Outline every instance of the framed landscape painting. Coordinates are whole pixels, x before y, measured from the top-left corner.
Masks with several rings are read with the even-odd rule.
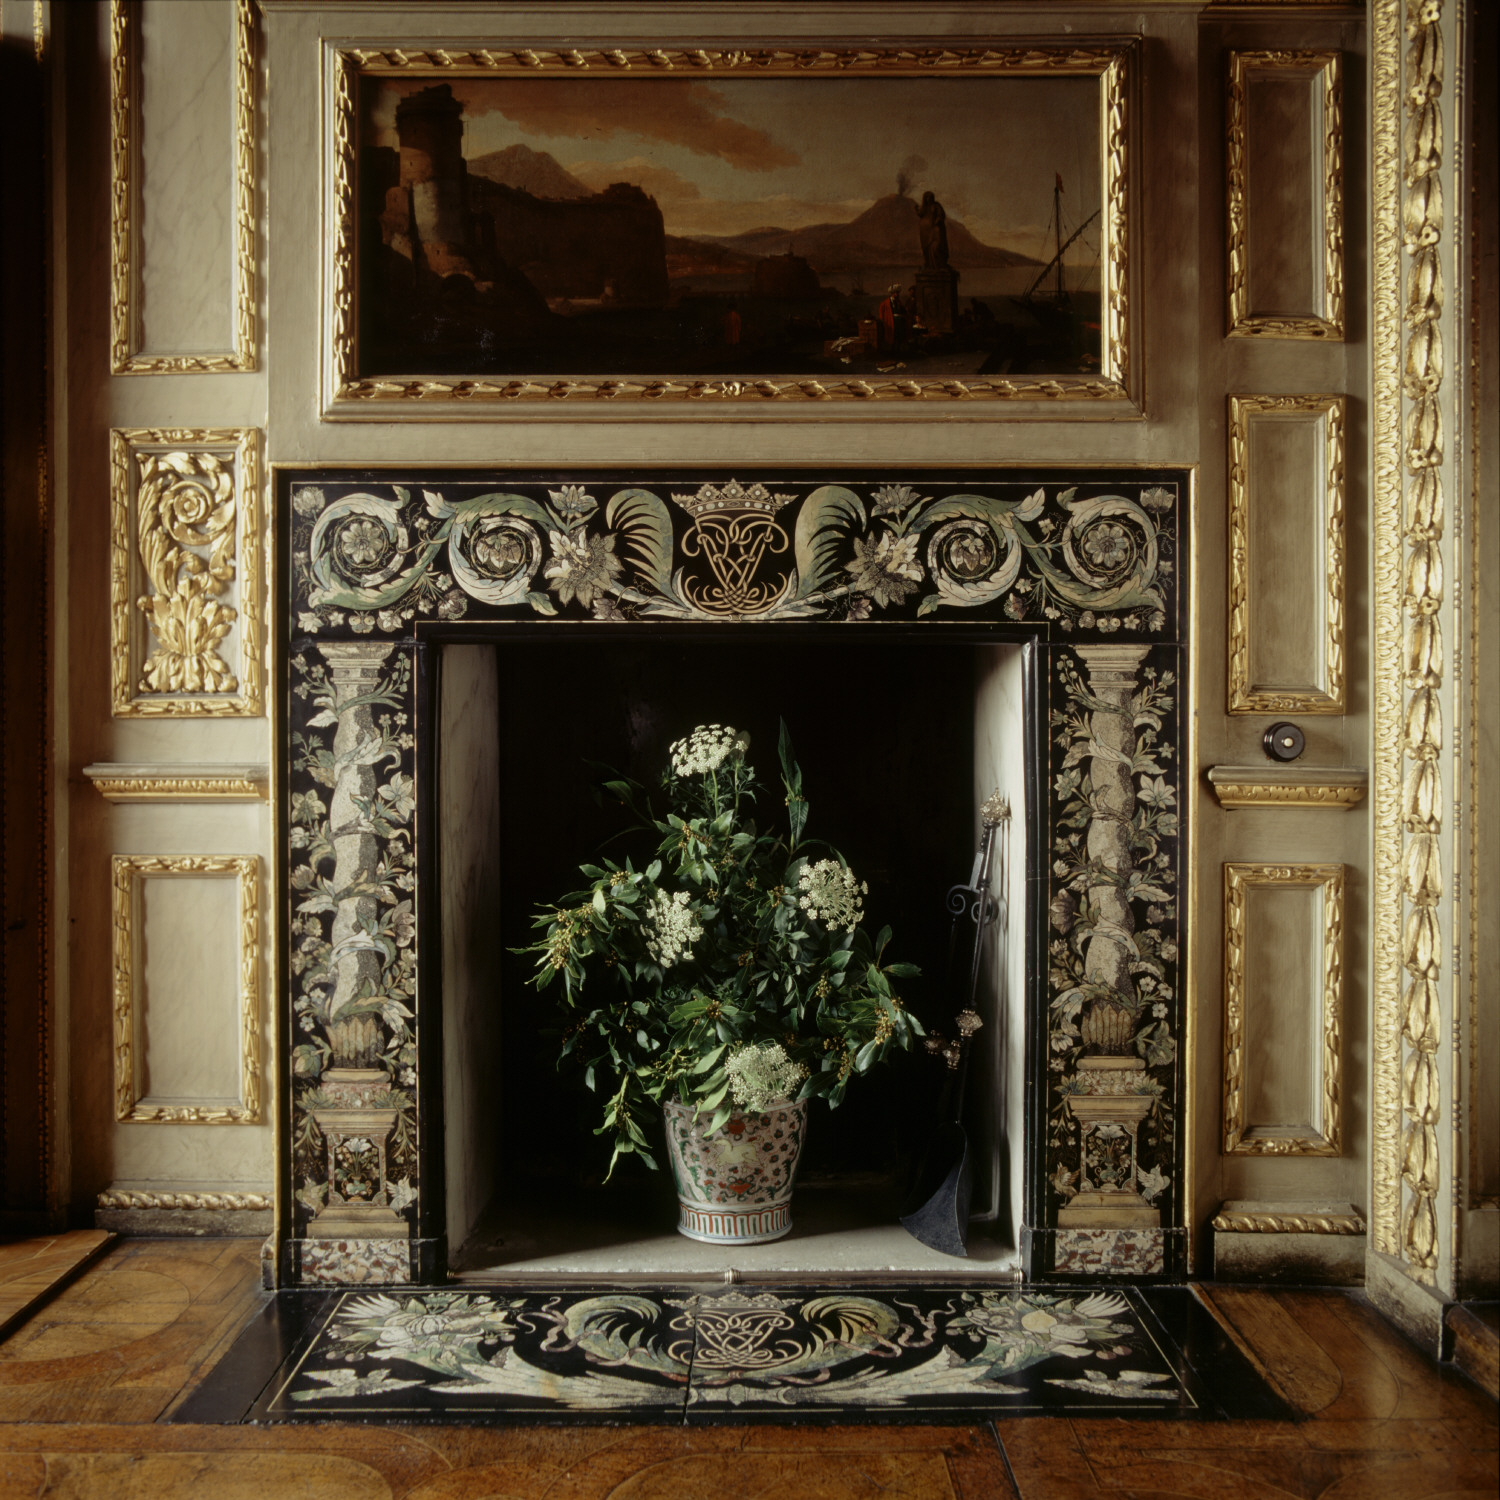
[[[458,403],[481,407],[636,403],[739,403],[779,409],[832,402],[1117,401],[1131,396],[1127,116],[1130,43],[1066,47],[943,50],[563,51],[331,49],[330,183],[334,252],[326,289],[327,416]]]

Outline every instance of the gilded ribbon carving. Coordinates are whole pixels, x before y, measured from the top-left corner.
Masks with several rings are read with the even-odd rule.
[[[1212,1228],[1218,1232],[1241,1233],[1269,1233],[1356,1236],[1366,1233],[1366,1222],[1356,1213],[1294,1214],[1290,1213],[1223,1210],[1212,1219]]]
[[[238,1192],[167,1192],[111,1189],[98,1194],[96,1204],[98,1208],[108,1210],[225,1211],[266,1212],[274,1207],[270,1194]]]

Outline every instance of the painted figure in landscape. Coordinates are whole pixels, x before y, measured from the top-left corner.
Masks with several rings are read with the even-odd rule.
[[[949,266],[949,251],[945,212],[932,190],[924,192],[917,214],[920,225],[920,240],[924,269],[943,269]]]
[[[360,78],[358,177],[359,374],[849,376],[895,368],[926,377],[1081,373],[1099,369],[1101,154],[1095,77],[994,76],[955,78],[528,78],[376,73]],[[1060,173],[1094,226],[1066,246],[1067,308],[1040,307],[1030,290],[1061,244],[1052,182]]]

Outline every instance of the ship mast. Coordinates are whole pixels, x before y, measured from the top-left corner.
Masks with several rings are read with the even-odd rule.
[[[1056,300],[1061,305],[1065,300],[1064,274],[1062,255],[1063,249],[1061,229],[1061,197],[1064,190],[1060,173],[1056,173],[1054,193],[1054,224],[1055,228],[1057,277]]]

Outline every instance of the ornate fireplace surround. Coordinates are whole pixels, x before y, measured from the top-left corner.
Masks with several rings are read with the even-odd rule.
[[[637,640],[764,630],[1034,643],[1027,748],[1034,767],[1026,893],[1026,1120],[1023,1254],[1029,1276],[1170,1278],[1183,1274],[1187,820],[1190,470],[1113,468],[694,471],[278,468],[276,656],[281,1138],[277,1278],[280,1285],[433,1282],[445,1275],[440,942],[422,830],[433,828],[435,660],[444,642],[619,631]]]

